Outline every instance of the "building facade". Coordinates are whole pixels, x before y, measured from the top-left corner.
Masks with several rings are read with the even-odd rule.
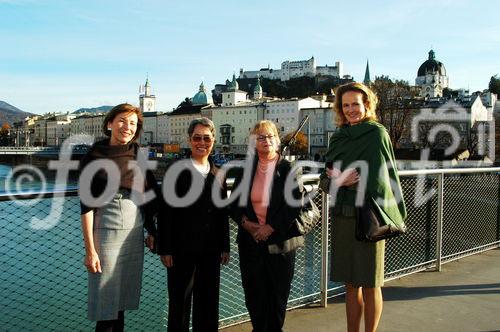
[[[311,98],[305,98],[301,99],[295,98],[294,99],[282,100],[265,99],[239,103],[234,105],[216,107],[212,108],[212,119],[217,131],[217,139],[215,147],[218,150],[224,150],[239,154],[244,154],[248,147],[249,134],[255,124],[261,120],[269,120],[275,123],[282,136],[294,131],[298,126],[302,116],[301,109],[314,109],[320,112],[329,112],[329,103]],[[324,124],[321,124],[323,134],[325,133]],[[318,119],[318,125],[321,123]]]
[[[304,132],[308,139],[309,149],[309,154],[313,156],[316,155],[322,156],[326,154],[330,138],[337,128],[334,121],[335,114],[334,116],[333,106],[323,104],[319,107],[309,108],[304,108],[300,110],[300,121],[306,116],[309,116],[308,124],[306,123],[302,131]]]
[[[159,128],[159,116],[162,114],[159,112],[143,112],[143,126],[142,133],[140,137],[140,143],[144,145],[149,145],[151,144],[160,143],[158,138]]]
[[[449,86],[449,81],[444,64],[435,58],[435,53],[432,49],[429,52],[428,60],[422,63],[417,72],[417,77],[415,81],[416,86],[420,87],[420,93],[421,97],[429,98],[442,97],[443,95],[443,90]]]
[[[105,118],[105,114],[86,114],[72,119],[70,126],[72,135],[76,135],[81,134],[93,136],[95,141],[101,140],[105,138],[106,136],[103,131],[103,122]]]
[[[268,68],[263,68],[257,71],[245,71],[241,67],[239,77],[240,79],[247,78],[258,78],[260,77],[273,80],[287,81],[294,78],[305,77],[314,77],[318,75],[340,78],[344,76],[343,65],[340,61],[336,61],[334,66],[317,66],[314,56],[309,59],[305,60],[291,61],[287,60],[281,63],[281,69],[271,69],[268,65]]]
[[[46,120],[46,138],[47,146],[58,146],[62,144],[66,138],[68,138],[71,134],[71,120],[76,116],[68,114],[62,115],[56,115]]]
[[[157,117],[158,128],[157,137],[157,143],[170,143],[171,140],[170,135],[170,126],[169,115],[166,113],[160,113]]]

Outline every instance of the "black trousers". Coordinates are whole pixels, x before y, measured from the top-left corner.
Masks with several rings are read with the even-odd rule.
[[[167,269],[167,273],[169,300],[168,327],[168,332],[188,332],[191,313],[191,305],[193,302],[193,312],[192,323],[193,331],[218,331],[218,318],[220,275],[220,261],[221,257],[220,253],[205,253],[202,255],[173,255],[173,266]]]
[[[245,295],[245,301],[252,323],[253,331],[258,332],[268,332],[281,331],[284,323],[289,294],[294,273],[295,255],[295,251],[283,254],[270,254],[266,244],[258,244],[253,241],[242,237],[239,242],[239,253],[242,282]]]
[[[116,320],[112,320],[98,321],[96,323],[95,331],[98,332],[120,332],[124,331],[124,311],[119,311],[118,313],[118,317]]]

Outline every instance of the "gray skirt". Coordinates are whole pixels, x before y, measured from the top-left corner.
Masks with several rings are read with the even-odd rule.
[[[94,210],[94,217],[93,236],[95,247],[101,263],[102,273],[88,273],[88,318],[94,321],[118,319],[118,311],[138,309],[141,289],[144,254],[144,245],[143,218],[139,208],[130,198],[130,194],[125,191],[121,191],[115,195],[112,201],[103,207]]]

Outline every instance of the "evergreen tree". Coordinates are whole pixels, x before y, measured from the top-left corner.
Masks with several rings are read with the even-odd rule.
[[[498,75],[494,75],[496,76],[492,76],[489,83],[489,91],[496,94],[499,98],[500,96],[500,78],[498,78]]]

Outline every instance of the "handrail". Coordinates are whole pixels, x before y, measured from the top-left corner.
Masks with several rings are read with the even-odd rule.
[[[39,190],[32,190],[21,192],[9,193],[5,192],[0,194],[0,201],[18,200],[39,199],[44,199],[56,197],[67,196],[78,196],[78,186],[69,186],[65,189],[57,189],[47,190],[49,189],[43,191]]]
[[[397,172],[401,176],[432,175],[449,174],[454,174],[496,172],[500,172],[500,167],[486,167],[484,168],[458,168],[436,169],[414,170],[401,170]],[[63,190],[56,190],[34,191],[14,193],[0,193],[0,201],[5,201],[11,199],[49,198],[55,196],[59,196],[65,193],[69,196],[77,195],[78,191],[78,186],[70,186]],[[311,173],[307,174],[303,174],[302,178],[304,182],[311,182],[318,181],[320,174],[318,173]],[[234,183],[234,178],[226,178],[226,184],[229,190],[231,189]],[[308,186],[307,186],[308,192],[313,188]]]
[[[490,172],[500,172],[500,167],[486,167],[482,168],[452,168],[436,169],[414,170],[401,170],[397,172],[401,176],[427,175],[448,174],[460,174],[467,173]]]

